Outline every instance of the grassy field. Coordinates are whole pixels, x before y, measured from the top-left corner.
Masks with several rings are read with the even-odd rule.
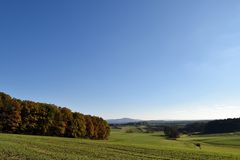
[[[108,141],[92,140],[52,137],[23,135],[5,134],[0,134],[0,159],[7,160],[48,160],[52,159],[57,160],[135,160],[133,159],[142,160],[151,160],[149,159],[168,160],[172,159],[179,160],[187,160],[194,159],[209,160],[207,159],[216,160],[226,159],[233,160],[240,160],[240,133],[230,134],[226,134],[194,136],[183,136],[177,140],[168,140],[160,133],[126,133],[121,130],[113,130]],[[193,143],[201,143],[202,149],[197,148]]]

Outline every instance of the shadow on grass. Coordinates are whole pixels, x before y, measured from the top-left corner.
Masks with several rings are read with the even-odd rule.
[[[151,136],[157,137],[161,137],[166,139],[167,140],[177,140],[177,138],[171,138],[167,137],[164,135],[153,135]]]
[[[166,136],[164,135],[152,135],[150,136],[159,137],[165,137],[166,139]]]

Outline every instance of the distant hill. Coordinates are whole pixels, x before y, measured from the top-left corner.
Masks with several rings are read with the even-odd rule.
[[[209,121],[210,120],[148,120],[150,121],[146,121],[144,122],[150,125],[185,125],[193,123],[200,122],[204,123],[205,121],[205,123]]]
[[[127,124],[125,125],[137,125],[135,124],[140,125],[144,124],[153,125],[183,125],[190,124],[196,122],[205,122],[205,123],[209,121],[210,120],[144,120],[128,118],[123,118],[119,119],[111,119],[105,120],[110,124],[114,124],[114,125],[116,124],[123,125]]]
[[[136,119],[126,118],[123,118],[119,119],[110,119],[106,121],[110,124],[122,124],[131,123],[140,122],[143,120]]]

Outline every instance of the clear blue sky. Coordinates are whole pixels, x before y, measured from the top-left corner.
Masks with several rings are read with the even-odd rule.
[[[201,119],[235,117],[240,117],[240,0],[200,0],[196,1],[188,0],[97,0],[74,1],[68,0],[0,0],[0,90],[18,98],[50,103],[71,108],[74,111],[101,116],[107,119],[125,117],[144,119]]]

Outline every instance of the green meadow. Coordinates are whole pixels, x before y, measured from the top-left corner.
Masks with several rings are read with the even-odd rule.
[[[161,160],[186,160],[190,159],[199,160],[240,160],[240,133],[205,135],[191,135],[193,136],[182,135],[178,140],[167,140],[161,132],[153,133],[144,133],[138,132],[128,133],[124,130],[117,129],[113,129],[109,140],[92,140],[73,138],[50,137],[44,136],[21,135],[13,134],[0,134],[0,158],[3,160],[78,160],[144,160],[156,159]],[[201,149],[195,146],[196,142],[201,144]]]

